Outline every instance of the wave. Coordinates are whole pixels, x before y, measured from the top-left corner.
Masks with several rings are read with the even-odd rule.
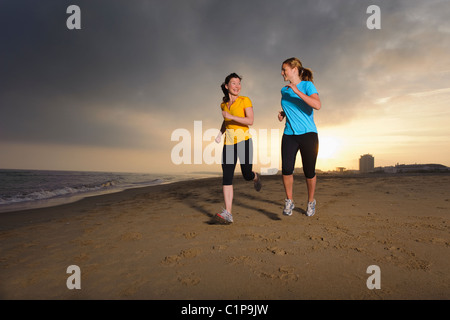
[[[161,179],[155,179],[144,182],[123,184],[119,181],[113,180],[108,181],[95,185],[67,186],[61,187],[51,190],[39,189],[41,190],[26,192],[22,192],[11,195],[0,195],[0,206],[5,205],[48,200],[58,198],[69,198],[73,196],[86,195],[93,193],[105,193],[113,191],[118,191],[130,188],[147,186],[159,184],[165,182]]]
[[[5,204],[11,204],[15,203],[50,199],[58,197],[63,197],[75,195],[82,193],[87,193],[109,188],[115,186],[114,182],[107,182],[99,186],[90,187],[86,186],[76,187],[63,187],[58,189],[52,190],[44,190],[36,191],[28,193],[21,193],[14,195],[0,197],[0,205]]]

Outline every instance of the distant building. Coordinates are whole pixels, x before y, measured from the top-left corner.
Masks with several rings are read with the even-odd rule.
[[[437,164],[396,164],[395,166],[391,166],[379,167],[375,168],[375,171],[381,173],[416,173],[437,172],[450,172],[450,167],[446,167],[445,165]]]
[[[448,167],[445,166],[440,164],[397,164],[395,167],[395,171],[396,173],[417,172],[417,173],[422,172],[444,172],[448,171]]]
[[[344,172],[346,168],[344,167],[336,167],[336,171],[339,173],[344,173]]]
[[[362,155],[359,160],[359,169],[361,173],[366,173],[375,171],[374,170],[374,158],[373,156],[369,154],[364,154],[366,155]]]

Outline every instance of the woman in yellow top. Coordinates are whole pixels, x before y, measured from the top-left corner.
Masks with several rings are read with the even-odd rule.
[[[251,136],[249,132],[249,125],[252,125],[254,120],[253,109],[251,101],[248,97],[239,96],[241,89],[241,77],[234,72],[226,77],[225,81],[221,87],[224,94],[223,101],[221,104],[222,115],[224,119],[219,133],[215,141],[219,143],[224,132],[226,133],[224,143],[222,158],[223,182],[223,188],[225,208],[215,216],[220,222],[229,223],[233,222],[232,212],[233,190],[233,181],[234,173],[238,157],[240,163],[242,175],[246,181],[254,181],[254,187],[259,192],[261,188],[260,175],[252,171],[253,147]]]

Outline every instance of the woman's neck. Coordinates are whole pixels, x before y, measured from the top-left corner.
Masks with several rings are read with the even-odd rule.
[[[300,77],[295,77],[294,79],[290,80],[291,83],[295,85],[298,85],[302,80],[301,81]]]
[[[229,106],[230,106],[237,100],[238,96],[235,96],[230,94],[229,97]]]

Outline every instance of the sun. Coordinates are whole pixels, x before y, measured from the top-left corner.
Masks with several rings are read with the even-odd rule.
[[[341,143],[339,139],[335,137],[325,136],[323,137],[319,137],[319,147],[318,158],[321,159],[330,159],[334,158],[336,154],[339,150]]]

